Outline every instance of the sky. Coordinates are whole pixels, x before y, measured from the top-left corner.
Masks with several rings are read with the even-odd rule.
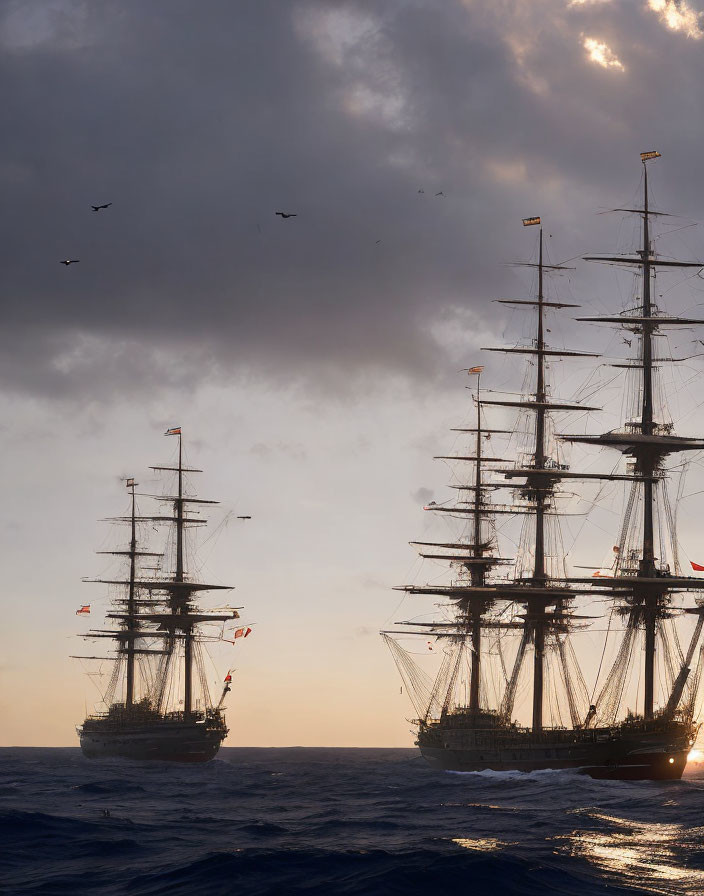
[[[84,650],[76,636],[107,607],[107,594],[80,581],[105,569],[94,553],[116,537],[100,519],[126,510],[123,476],[157,488],[147,466],[174,456],[165,428],[181,425],[200,494],[223,502],[213,515],[219,535],[207,544],[207,574],[232,585],[254,633],[244,642],[214,652],[213,682],[231,665],[237,669],[229,707],[230,745],[410,746],[410,710],[378,631],[396,620],[430,610],[391,588],[441,575],[420,565],[407,541],[431,531],[423,503],[447,498],[448,470],[431,458],[459,446],[450,430],[472,414],[464,367],[485,362],[484,384],[501,390],[521,385],[521,367],[480,349],[527,338],[526,321],[491,299],[530,294],[531,276],[508,263],[535,256],[536,234],[521,227],[522,216],[542,215],[550,259],[573,266],[553,287],[592,314],[620,307],[631,286],[613,272],[580,261],[584,253],[634,247],[632,221],[602,212],[639,201],[641,150],[663,153],[651,170],[654,203],[678,215],[662,247],[681,257],[704,258],[704,206],[701,173],[704,5],[673,0],[242,0],[133,0],[109,5],[65,0],[0,2],[0,97],[4,114],[0,158],[2,286],[0,365],[4,571],[0,641],[0,744],[69,745],[98,691],[73,654]],[[617,425],[621,388],[578,361],[568,370],[555,364],[554,391],[564,398],[599,387],[605,410],[573,423],[594,433]],[[599,564],[611,552],[622,493],[613,492],[602,515],[569,529],[571,562]],[[672,412],[680,432],[701,434],[700,359],[692,358],[676,376]],[[620,336],[566,319],[555,325],[555,343],[623,353]],[[690,312],[704,300],[704,284],[696,276],[665,281],[671,310]],[[686,500],[679,516],[684,554],[697,560],[697,502]],[[695,355],[696,335],[686,331],[673,347]],[[73,615],[86,601],[94,607],[90,622]],[[584,650],[587,668],[599,658],[596,642]],[[228,514],[252,514],[252,521],[224,520]]]

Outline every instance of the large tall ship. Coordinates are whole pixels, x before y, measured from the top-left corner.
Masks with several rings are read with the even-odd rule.
[[[609,363],[625,377],[622,424],[601,434],[558,433],[554,420],[598,419],[599,408],[553,395],[549,384],[558,360],[595,366],[594,353],[549,344],[554,316],[579,306],[551,293],[550,276],[563,268],[547,261],[540,217],[524,219],[522,224],[539,228],[533,297],[496,300],[533,315],[533,326],[519,344],[486,350],[529,357],[523,392],[503,398],[479,390],[483,365],[468,370],[476,379],[476,418],[459,430],[472,447],[442,458],[455,472],[456,499],[424,508],[447,519],[450,533],[442,540],[415,542],[423,559],[449,564],[452,579],[399,587],[408,594],[434,597],[441,612],[429,621],[407,620],[383,633],[416,711],[417,744],[426,760],[437,768],[457,771],[578,769],[596,778],[643,780],[680,778],[696,736],[697,695],[703,667],[704,581],[681,571],[670,480],[685,458],[704,449],[704,438],[676,435],[660,373],[663,367],[678,361],[667,352],[669,328],[692,327],[704,321],[667,314],[654,299],[655,276],[683,269],[701,269],[704,262],[678,261],[655,252],[652,225],[663,213],[651,210],[647,167],[660,153],[642,153],[643,195],[641,206],[617,211],[641,218],[640,246],[634,253],[585,256],[586,260],[627,267],[636,275],[622,308],[598,317],[577,317],[569,331],[591,323],[620,328],[619,344],[628,346],[633,355]],[[590,486],[624,492],[620,523],[608,537],[609,569],[594,564],[568,575],[563,525],[575,498]],[[597,457],[589,458],[589,472],[569,467],[566,450],[589,455],[590,447],[615,458],[603,473],[593,470]],[[602,657],[588,686],[574,642],[583,635],[590,636],[592,657]],[[523,519],[511,551],[500,550],[508,542],[506,521]],[[442,658],[433,675],[424,668],[420,653],[433,651]],[[511,421],[494,428],[486,418],[493,413]],[[504,504],[493,499],[502,490],[508,494]],[[504,439],[499,457],[491,449]]]
[[[131,500],[129,514],[108,520],[128,527],[129,535],[127,546],[119,550],[100,552],[121,557],[125,567],[124,576],[89,580],[109,585],[113,590],[107,628],[89,630],[82,636],[89,640],[106,639],[115,643],[115,652],[107,656],[87,656],[79,658],[109,664],[110,672],[101,703],[104,709],[88,716],[77,729],[83,754],[91,758],[106,757],[187,762],[204,762],[214,758],[228,732],[223,710],[225,698],[230,689],[231,671],[226,674],[219,702],[211,700],[206,648],[207,642],[235,639],[249,633],[245,627],[230,631],[242,608],[222,607],[210,611],[200,607],[198,597],[205,592],[232,590],[226,585],[204,583],[188,572],[186,559],[190,554],[187,532],[207,523],[197,508],[219,502],[198,498],[187,486],[187,477],[202,471],[184,465],[181,428],[174,428],[165,433],[178,439],[177,461],[150,468],[176,482],[172,494],[145,496],[158,502],[154,513],[140,514],[137,505],[137,484],[133,478],[126,481]],[[147,551],[137,538],[141,525],[167,529],[164,552]]]

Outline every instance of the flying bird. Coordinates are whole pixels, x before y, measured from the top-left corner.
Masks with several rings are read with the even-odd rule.
[[[62,260],[58,263],[64,264],[62,265],[68,266],[74,263],[77,263],[81,260],[77,259],[65,259],[67,260]]]
[[[93,205],[91,206],[93,211],[96,212],[108,208],[114,203],[110,202],[105,204],[99,205]]]
[[[375,241],[375,244],[379,244],[383,241],[380,239]]]
[[[419,188],[417,192],[420,194],[424,194],[425,190],[421,188],[420,190]]]
[[[436,197],[440,196],[444,196],[444,192],[440,191],[435,194]]]
[[[252,518],[251,515],[241,515],[236,517],[238,518],[236,519],[247,520],[248,520]]]
[[[623,342],[629,347],[631,347],[632,341],[632,340],[624,338],[623,337]]]
[[[276,211],[275,214],[277,216],[281,216],[283,220],[284,219],[297,216],[297,213],[287,213],[280,211]]]

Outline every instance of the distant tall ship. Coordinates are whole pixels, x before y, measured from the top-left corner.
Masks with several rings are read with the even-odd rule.
[[[149,515],[138,514],[135,479],[126,480],[132,503],[129,515],[109,520],[128,526],[130,535],[126,549],[101,552],[125,558],[125,575],[121,578],[92,580],[115,587],[119,593],[106,616],[113,627],[88,631],[83,638],[114,641],[115,653],[107,657],[81,657],[90,660],[112,661],[112,670],[103,700],[106,710],[88,716],[77,730],[84,755],[91,758],[106,757],[203,763],[215,757],[228,732],[223,711],[224,699],[230,689],[231,673],[227,673],[219,702],[215,705],[210,698],[204,642],[224,639],[226,627],[239,617],[239,608],[226,607],[213,612],[200,609],[196,598],[201,592],[230,589],[226,586],[200,582],[186,571],[186,532],[193,527],[206,525],[207,521],[199,515],[198,506],[217,504],[186,492],[186,476],[200,471],[184,466],[181,428],[172,429],[165,433],[178,438],[178,461],[174,464],[151,467],[176,479],[175,495],[149,496],[170,509],[170,513],[161,510]],[[140,522],[169,529],[164,554],[143,550],[136,537]],[[240,628],[231,633],[233,640],[247,634],[249,630]],[[206,629],[215,625],[220,631],[209,635]]]
[[[429,622],[406,621],[384,634],[416,711],[417,743],[423,756],[436,768],[462,771],[499,770],[578,769],[598,779],[676,779],[681,777],[696,736],[695,710],[704,657],[701,637],[704,620],[703,580],[682,573],[668,480],[671,455],[704,450],[704,439],[675,435],[659,370],[673,361],[664,334],[669,328],[696,326],[704,321],[666,314],[652,296],[655,272],[704,267],[704,262],[681,262],[656,253],[650,227],[658,213],[650,209],[647,165],[659,152],[642,153],[644,188],[642,207],[617,210],[642,218],[642,243],[632,255],[588,256],[587,260],[627,266],[636,273],[633,289],[622,309],[601,317],[580,317],[578,321],[612,325],[625,333],[621,341],[635,353],[610,365],[625,375],[623,423],[612,431],[593,435],[556,435],[554,415],[600,410],[550,395],[548,375],[551,360],[598,357],[588,352],[549,346],[550,314],[575,306],[560,296],[545,298],[546,277],[561,266],[546,263],[540,217],[524,219],[523,225],[540,227],[536,261],[537,295],[500,302],[534,313],[534,325],[528,337],[514,346],[487,349],[530,357],[524,393],[498,399],[479,390],[480,366],[468,371],[477,377],[475,423],[458,431],[471,435],[471,449],[445,458],[456,472],[457,499],[424,508],[454,521],[458,528],[442,541],[418,542],[421,557],[447,563],[454,574],[450,581],[400,587],[410,594],[440,598],[444,616]],[[590,480],[625,483],[625,502],[621,521],[607,545],[614,558],[608,571],[593,565],[591,574],[568,575],[561,527],[566,481],[574,492]],[[603,472],[571,470],[563,454],[566,441],[619,452],[626,462]],[[602,660],[592,688],[588,688],[573,647],[573,634],[582,629],[592,632]],[[427,674],[415,651],[402,645],[411,634],[420,634],[425,652],[443,647],[436,677]],[[524,522],[508,558],[501,552],[496,520],[521,515]],[[485,419],[488,408],[516,409],[519,418],[507,429],[492,428]],[[575,613],[575,601],[606,606],[608,619]],[[683,647],[673,620],[694,614]],[[514,709],[520,696],[531,712],[530,725],[517,722]],[[509,489],[507,503],[493,502],[494,492]],[[487,440],[507,441],[497,457]]]

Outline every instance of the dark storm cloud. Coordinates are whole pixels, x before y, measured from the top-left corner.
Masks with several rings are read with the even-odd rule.
[[[557,0],[514,2],[298,2],[124,2],[112,6],[54,1],[4,4],[0,88],[4,117],[0,170],[3,200],[2,253],[4,302],[0,375],[6,388],[53,394],[104,392],[217,377],[226,369],[284,381],[315,373],[338,385],[361,370],[431,377],[448,365],[435,325],[464,332],[470,349],[482,328],[496,328],[488,298],[518,287],[500,262],[531,251],[533,244],[517,223],[524,214],[541,213],[552,222],[559,251],[572,255],[605,245],[605,221],[592,216],[596,206],[623,201],[637,185],[637,151],[657,147],[667,156],[661,170],[669,202],[682,213],[701,217],[701,189],[692,189],[703,124],[698,110],[702,43],[667,29],[645,2],[567,4]],[[587,60],[582,41],[588,36],[606,42],[626,70],[607,70]],[[111,201],[113,207],[95,214],[90,205]],[[296,219],[275,218],[275,210],[297,212]],[[80,258],[80,264],[62,267],[60,258]]]

